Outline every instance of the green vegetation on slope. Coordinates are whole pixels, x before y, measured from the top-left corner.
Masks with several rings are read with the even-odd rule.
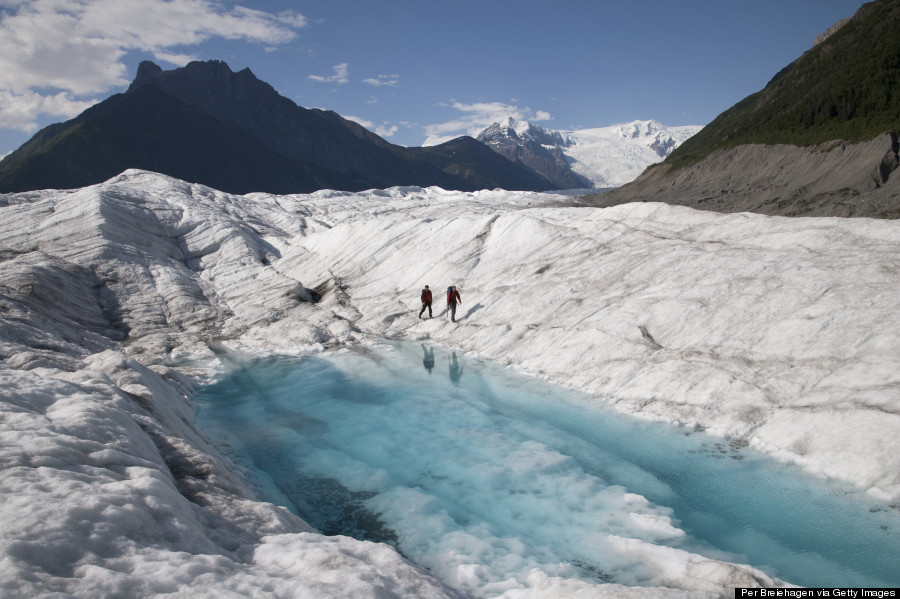
[[[785,144],[809,146],[833,140],[861,141],[891,130],[900,130],[900,0],[877,0],[863,6],[848,23],[775,76],[763,90],[746,98],[722,114],[672,153],[665,164],[677,169],[697,162],[715,151],[745,144]]]

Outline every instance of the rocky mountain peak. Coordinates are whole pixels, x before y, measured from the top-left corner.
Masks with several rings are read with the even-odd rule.
[[[280,97],[270,85],[258,79],[248,68],[234,73],[225,61],[215,60],[194,61],[183,67],[165,72],[157,65],[150,61],[144,61],[140,64],[135,78],[128,90],[130,92],[146,85],[152,84],[190,104],[205,104],[211,99],[225,95],[229,101],[242,97],[263,95],[273,97]]]
[[[497,143],[501,140],[518,140],[523,143],[532,142],[545,146],[559,146],[563,147],[570,145],[571,141],[557,131],[548,130],[527,121],[518,120],[509,116],[505,121],[493,123],[478,135],[477,139],[489,145]]]
[[[183,67],[168,71],[149,61],[142,62],[127,93],[116,94],[69,121],[44,128],[21,150],[0,162],[0,192],[50,188],[75,188],[97,183],[131,168],[153,171],[237,193],[256,191],[295,193],[325,189],[355,190],[410,185],[469,190],[488,188],[543,190],[554,188],[545,178],[524,166],[512,164],[477,142],[452,144],[447,148],[404,148],[395,146],[334,112],[304,108],[277,93],[272,86],[258,79],[248,68],[234,72],[224,61],[194,61]]]
[[[163,88],[169,93],[180,90],[184,92],[190,87],[214,87],[221,91],[223,86],[246,86],[261,85],[269,88],[272,93],[277,93],[274,89],[256,78],[248,67],[236,73],[231,70],[226,62],[218,60],[208,61],[194,61],[181,68],[165,71],[152,61],[142,61],[139,65],[135,78],[129,88],[129,92],[149,84],[154,84]]]
[[[550,132],[528,122],[509,117],[504,121],[494,123],[479,134],[477,140],[485,144],[514,163],[521,164],[538,173],[559,189],[568,189],[592,187],[590,181],[572,171],[560,147],[567,145],[567,140],[557,132]]]
[[[129,87],[129,92],[155,79],[161,75],[164,71],[160,67],[151,61],[143,61],[139,64],[135,79]]]

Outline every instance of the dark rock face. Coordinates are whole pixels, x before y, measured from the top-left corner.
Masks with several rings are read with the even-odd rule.
[[[477,139],[512,162],[526,166],[543,176],[557,189],[591,188],[593,184],[586,178],[572,171],[560,147],[566,147],[570,143],[558,132],[549,132],[539,127],[532,125],[521,135],[515,131],[512,121],[505,124],[495,123],[480,134]]]
[[[554,186],[526,167],[483,159],[487,155],[466,143],[456,154],[436,160],[433,149],[397,147],[334,112],[306,109],[279,95],[270,85],[256,78],[249,69],[234,73],[223,61],[194,62],[180,69],[165,71],[151,62],[142,63],[129,89],[96,105],[70,121],[45,128],[0,163],[0,193],[47,188],[76,188],[104,181],[129,168],[150,170],[235,193],[258,191],[277,193],[305,193],[325,188],[353,191],[402,185],[433,186],[466,191],[492,186],[520,190],[547,190]]]
[[[667,157],[677,146],[677,142],[670,136],[664,136],[658,135],[654,142],[649,147],[656,152],[661,158]]]
[[[463,136],[437,146],[407,149],[415,153],[417,159],[427,161],[445,172],[462,177],[480,189],[522,189],[521,182],[527,179],[533,190],[549,190],[557,188],[536,172],[509,161],[484,144],[469,136]],[[523,170],[528,174],[523,176]]]

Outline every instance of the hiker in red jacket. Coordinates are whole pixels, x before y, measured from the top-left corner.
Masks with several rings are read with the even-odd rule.
[[[461,300],[459,292],[457,290],[455,284],[454,286],[449,287],[447,293],[447,303],[452,322],[456,322],[455,317],[457,303],[461,304]]]
[[[419,318],[421,319],[424,312],[427,307],[429,314],[429,318],[432,318],[432,294],[430,290],[428,285],[425,286],[421,293],[421,297],[422,307],[419,314]]]

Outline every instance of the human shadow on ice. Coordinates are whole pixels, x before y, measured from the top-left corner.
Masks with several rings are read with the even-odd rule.
[[[477,311],[485,307],[483,304],[479,303],[469,309],[464,315],[457,319],[457,321],[466,320],[473,314]]]

